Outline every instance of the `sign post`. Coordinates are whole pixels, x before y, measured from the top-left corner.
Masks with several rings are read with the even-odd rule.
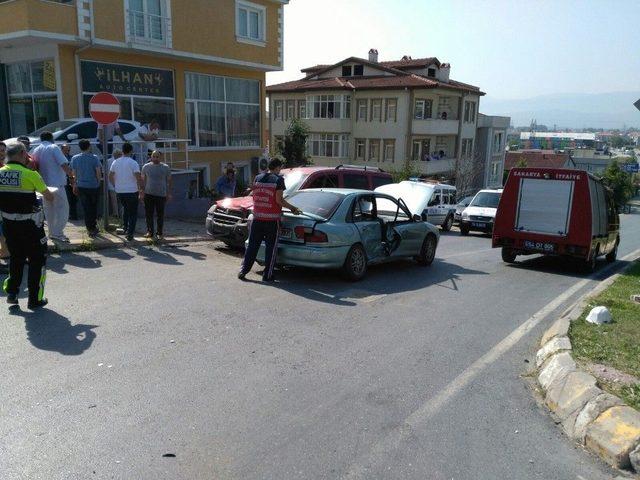
[[[98,128],[100,133],[99,138],[103,155],[103,226],[106,232],[109,225],[109,198],[108,181],[109,183],[108,160],[109,150],[105,127],[114,123],[119,119],[120,113],[120,104],[118,99],[110,93],[106,92],[101,92],[94,95],[89,102],[89,111],[91,116],[98,124],[102,128]]]

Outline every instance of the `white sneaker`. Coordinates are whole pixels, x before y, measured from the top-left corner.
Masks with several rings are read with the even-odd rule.
[[[64,243],[68,243],[70,242],[69,238],[64,235],[56,236],[51,236],[50,234],[49,238],[53,239],[51,240],[56,240]]]

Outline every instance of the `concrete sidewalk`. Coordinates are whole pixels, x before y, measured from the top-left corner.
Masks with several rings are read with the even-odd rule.
[[[113,248],[122,248],[126,246],[154,244],[152,240],[143,237],[146,232],[144,219],[139,217],[136,234],[133,242],[127,242],[124,235],[115,235],[115,227],[112,233],[101,231],[97,237],[92,239],[88,236],[83,220],[70,221],[65,228],[64,233],[70,240],[69,244],[49,239],[48,244],[50,252],[80,251],[88,251]],[[165,219],[164,231],[165,236],[162,244],[208,241],[212,239],[206,233],[204,222],[188,221],[172,219]]]

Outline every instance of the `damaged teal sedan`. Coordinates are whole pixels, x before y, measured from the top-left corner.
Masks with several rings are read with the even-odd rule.
[[[440,235],[436,227],[422,220],[420,216],[411,214],[403,200],[386,194],[368,191],[343,189],[311,189],[299,191],[286,199],[304,212],[301,216],[287,212],[283,214],[279,237],[277,264],[281,266],[299,266],[312,268],[341,270],[347,279],[355,281],[364,278],[368,266],[400,259],[414,259],[420,265],[428,266],[433,262]],[[263,243],[258,254],[258,263],[264,263],[265,253]]]

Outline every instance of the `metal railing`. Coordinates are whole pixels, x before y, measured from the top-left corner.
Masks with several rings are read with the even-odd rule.
[[[132,10],[128,10],[129,28],[129,38],[133,41],[139,43],[147,43],[168,46],[169,44],[168,33],[170,29],[170,18],[162,15],[146,13]]]

